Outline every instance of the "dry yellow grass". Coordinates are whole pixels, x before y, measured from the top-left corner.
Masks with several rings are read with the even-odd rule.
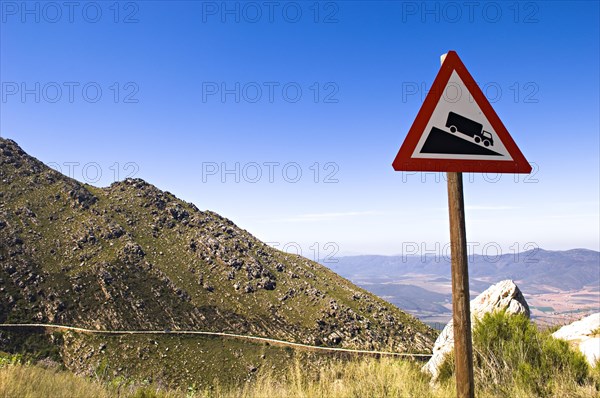
[[[318,371],[307,372],[300,362],[292,363],[284,375],[277,377],[274,373],[266,372],[259,374],[255,381],[234,389],[226,389],[216,384],[211,390],[201,391],[167,391],[149,387],[132,386],[125,383],[107,383],[76,376],[69,372],[46,369],[37,366],[19,365],[6,365],[0,368],[0,398],[18,397],[29,398],[55,397],[60,398],[96,397],[101,398],[266,398],[378,398],[393,397],[444,398],[456,396],[453,379],[434,388],[429,386],[429,379],[420,372],[420,363],[388,358],[376,359],[370,357],[351,361],[332,362]],[[598,391],[593,384],[578,385],[563,378],[557,372],[552,397],[598,398]],[[508,388],[504,388],[502,393],[497,392],[492,385],[477,385],[477,397],[482,398],[518,397],[523,398],[536,398],[534,394],[515,380]]]
[[[122,382],[107,383],[78,376],[70,372],[44,368],[36,366],[14,364],[0,366],[0,398],[126,398],[182,398],[186,396],[178,391],[166,391],[147,386],[141,387]]]
[[[434,397],[445,398],[455,394],[453,384],[449,383],[433,389],[429,386],[429,379],[418,370],[421,364],[389,358],[377,359],[368,358],[349,362],[335,362],[322,369],[316,374],[306,374],[300,363],[295,363],[284,378],[277,378],[270,374],[260,375],[257,381],[237,391],[233,391],[223,395],[227,398],[242,397],[252,398],[265,397],[307,398],[320,397],[334,398],[359,397],[364,398],[395,397]]]
[[[0,367],[0,397],[5,398],[11,398],[15,397],[24,398],[52,397],[57,398],[89,397],[108,398],[111,396],[106,387],[98,383],[95,383],[67,372],[59,372],[35,366],[14,365]]]
[[[321,370],[315,375],[307,374],[299,363],[291,366],[285,378],[276,378],[269,374],[260,375],[256,382],[237,390],[226,392],[219,391],[215,396],[221,398],[263,398],[267,397],[282,398],[372,398],[398,397],[405,398],[417,397],[446,398],[456,396],[454,379],[431,388],[428,378],[420,371],[421,363],[417,363],[388,358],[378,359],[369,358],[350,362],[336,362]],[[476,386],[476,396],[480,398],[539,398],[536,394],[515,379],[510,382],[500,391],[491,383],[485,384],[479,379]],[[599,398],[599,393],[593,382],[581,385],[565,378],[558,370],[555,376],[552,397],[560,397]]]

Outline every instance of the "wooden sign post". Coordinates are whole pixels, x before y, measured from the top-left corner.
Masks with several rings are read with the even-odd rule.
[[[470,299],[468,269],[468,262],[463,191],[462,172],[447,172],[448,198],[450,228],[451,260],[452,295],[454,338],[455,366],[457,393],[458,398],[474,398],[474,385],[471,328],[470,311]]]
[[[531,167],[517,146],[488,101],[456,53],[450,51],[441,57],[441,68],[392,165],[396,171],[430,171],[447,173],[449,217],[450,225],[452,291],[455,364],[457,398],[474,398],[474,386],[467,249],[462,172],[527,173],[531,173]]]

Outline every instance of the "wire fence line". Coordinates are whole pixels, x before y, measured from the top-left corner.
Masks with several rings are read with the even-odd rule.
[[[232,338],[269,343],[275,345],[286,346],[315,351],[336,352],[343,352],[379,356],[391,356],[421,358],[428,358],[432,356],[431,354],[414,353],[402,353],[383,351],[378,351],[349,349],[333,347],[326,347],[310,345],[263,337],[219,332],[199,331],[169,330],[96,330],[77,327],[52,324],[0,324],[0,330],[23,329],[51,329],[77,332],[87,334],[114,335],[199,335],[207,336]]]

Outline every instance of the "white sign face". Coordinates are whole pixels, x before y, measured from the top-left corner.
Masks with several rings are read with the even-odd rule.
[[[427,125],[412,154],[411,158],[434,159],[481,160],[490,160],[509,161],[513,160],[507,149],[456,71],[453,71],[438,103]]]

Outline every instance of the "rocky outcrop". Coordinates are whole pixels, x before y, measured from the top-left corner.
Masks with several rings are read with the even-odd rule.
[[[345,280],[321,265],[302,257],[274,249],[214,212],[204,211],[140,179],[128,179],[100,188],[80,183],[51,169],[27,154],[13,141],[0,138],[0,310],[0,323],[53,323],[97,329],[120,330],[200,330],[255,335],[297,342],[356,349],[393,350],[399,352],[429,352],[436,333],[417,319]]]
[[[530,311],[527,303],[523,295],[517,285],[511,280],[504,280],[490,287],[470,302],[471,316],[471,322],[472,326],[487,313],[505,310],[510,314],[523,314],[530,317]],[[435,381],[439,375],[439,369],[448,354],[452,352],[454,348],[454,339],[453,322],[451,319],[436,340],[433,350],[433,355],[426,365],[421,369],[432,376],[432,380]]]
[[[564,326],[552,334],[552,337],[565,340],[580,350],[584,355],[590,365],[595,366],[600,360],[600,312],[588,316],[580,320]]]

